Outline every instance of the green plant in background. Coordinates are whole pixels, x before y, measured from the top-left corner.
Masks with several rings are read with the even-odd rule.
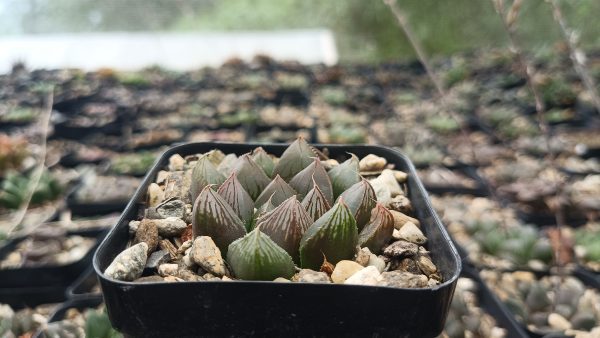
[[[370,217],[375,205],[376,195],[370,183],[359,176],[359,160],[354,156],[327,172],[314,150],[300,137],[286,149],[274,166],[271,179],[250,154],[242,155],[237,161],[229,178],[223,182],[222,175],[204,155],[199,159],[193,174],[193,181],[202,184],[193,188],[199,192],[194,204],[192,221],[193,237],[209,236],[225,256],[236,277],[253,280],[272,280],[278,277],[290,278],[295,272],[294,265],[318,270],[325,259],[333,264],[353,257],[360,238],[362,242],[368,242],[374,253],[379,251],[392,238],[393,218],[383,206],[377,206],[379,212],[387,213],[387,217]],[[207,182],[222,182],[219,186]],[[257,149],[255,155],[262,151]]]
[[[4,115],[0,117],[3,122],[20,123],[25,123],[32,122],[37,118],[38,112],[35,108],[21,106],[17,106],[10,110]]]
[[[265,74],[259,73],[253,72],[255,73],[247,73],[240,76],[235,79],[236,85],[244,89],[248,89],[255,90],[263,88],[268,88],[270,83],[269,79]]]
[[[572,85],[566,79],[559,77],[549,77],[538,86],[543,100],[548,107],[559,107],[572,105],[575,101],[577,96]]]
[[[506,107],[507,106],[502,106],[495,109],[490,109],[483,113],[482,116],[491,126],[497,127],[503,124],[507,124],[508,123],[519,115],[518,111],[514,108]]]
[[[470,72],[466,65],[461,63],[451,68],[445,73],[444,78],[445,83],[447,87],[451,87],[460,82],[461,82],[470,76]]]
[[[119,83],[125,86],[127,86],[139,88],[143,88],[151,85],[151,82],[146,74],[142,72],[120,72],[116,74],[116,78]]]
[[[426,145],[416,146],[411,144],[407,144],[401,148],[402,152],[406,154],[412,161],[416,166],[426,166],[437,163],[441,163],[444,157],[443,152],[436,146],[430,146]]]
[[[358,126],[349,125],[341,124],[333,124],[329,129],[329,142],[333,143],[348,144],[357,144],[366,143],[367,139],[367,132],[362,128]]]
[[[545,114],[545,118],[547,122],[553,123],[557,123],[569,121],[575,117],[575,113],[573,110],[569,109],[562,109],[555,108],[548,110]]]
[[[0,207],[8,209],[18,209],[24,202],[30,189],[31,177],[31,173],[25,173],[9,172],[1,183],[0,198]],[[62,192],[62,188],[57,181],[48,171],[44,171],[42,174],[30,201],[30,205],[38,205],[56,199]]]
[[[280,88],[287,90],[304,90],[308,89],[310,83],[305,75],[301,74],[287,73],[278,73],[275,77],[276,81]]]
[[[327,103],[334,106],[340,106],[346,104],[348,99],[345,90],[341,87],[327,86],[320,89],[319,92],[320,97]]]
[[[580,257],[586,262],[600,262],[600,228],[592,229],[584,228],[580,228],[575,233],[575,239],[576,247]]]
[[[456,120],[449,116],[437,115],[433,116],[429,116],[426,121],[426,125],[433,130],[438,133],[447,134],[460,130],[460,125]]]
[[[219,116],[220,124],[225,127],[231,127],[241,125],[255,125],[260,121],[260,117],[257,111],[250,109],[242,109],[244,108],[238,110],[233,113]]]
[[[500,135],[505,138],[511,139],[515,139],[521,136],[535,136],[540,133],[539,128],[531,121],[525,117],[519,116],[511,120],[500,124],[497,128]]]
[[[85,328],[85,337],[94,338],[121,338],[124,336],[113,328],[106,312],[101,310],[93,310],[89,309],[86,315]]]
[[[115,174],[132,175],[142,175],[146,173],[148,169],[152,166],[156,158],[155,154],[149,151],[142,151],[136,153],[115,155],[111,159],[110,171]]]

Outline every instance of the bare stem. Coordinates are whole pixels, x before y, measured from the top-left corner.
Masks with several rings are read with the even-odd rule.
[[[600,98],[596,89],[596,85],[594,79],[590,75],[585,65],[586,56],[584,52],[577,48],[577,38],[575,32],[569,28],[558,3],[556,0],[546,0],[552,8],[553,12],[553,16],[559,27],[569,50],[570,58],[577,73],[581,79],[589,94],[597,112],[600,113]]]
[[[53,96],[54,88],[51,88],[45,100],[45,106],[39,122],[41,128],[40,152],[38,162],[31,175],[27,189],[27,193],[26,197],[15,214],[12,220],[11,219],[9,234],[16,230],[22,222],[29,207],[31,200],[40,180],[45,167],[46,151],[47,138],[54,97]]]

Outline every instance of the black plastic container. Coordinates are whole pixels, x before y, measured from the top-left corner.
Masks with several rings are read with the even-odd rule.
[[[4,269],[0,270],[0,290],[20,288],[24,290],[30,287],[33,291],[36,288],[61,288],[63,294],[68,286],[88,267],[91,265],[91,261],[95,251],[106,233],[106,230],[100,232],[91,230],[89,231],[78,231],[68,232],[66,236],[73,235],[80,235],[86,237],[92,237],[98,239],[95,245],[79,260],[65,265],[53,266],[22,267],[14,269]],[[0,258],[2,258],[14,250],[17,245],[27,237],[20,237],[12,240],[0,250]],[[0,303],[5,302],[0,296]]]
[[[473,267],[467,264],[463,264],[461,276],[469,278],[475,281],[477,285],[477,291],[478,305],[494,318],[497,324],[498,325],[506,330],[506,337],[517,338],[527,338],[529,336],[519,323],[515,319],[511,312],[506,307],[494,294],[480,277],[478,271]]]
[[[94,269],[91,265],[90,267],[83,272],[66,290],[66,295],[67,299],[76,299],[94,297],[101,297],[101,292],[94,292],[94,288],[98,283],[98,279]]]
[[[578,265],[573,272],[574,275],[581,280],[586,284],[591,287],[593,287],[600,290],[600,273],[596,272],[595,272],[584,267],[585,266]]]
[[[347,151],[362,157],[370,153],[384,157],[397,168],[409,173],[408,194],[427,237],[433,261],[442,273],[445,282],[439,286],[423,289],[405,289],[384,287],[299,283],[281,283],[250,281],[221,282],[137,283],[117,281],[104,276],[103,272],[117,254],[126,248],[129,237],[128,222],[138,216],[138,209],[144,202],[148,185],[153,182],[158,171],[166,165],[170,156],[174,154],[186,155],[206,152],[216,148],[226,153],[244,154],[261,145],[269,153],[280,155],[288,145],[276,144],[207,143],[185,144],[171,148],[158,159],[129,203],[116,227],[112,229],[94,256],[94,268],[99,277],[109,316],[114,327],[127,335],[143,337],[244,336],[276,336],[286,334],[308,336],[377,336],[434,337],[442,331],[461,267],[461,260],[449,237],[434,210],[410,160],[395,150],[377,146],[316,145],[319,149],[328,148],[332,158],[347,157]]]

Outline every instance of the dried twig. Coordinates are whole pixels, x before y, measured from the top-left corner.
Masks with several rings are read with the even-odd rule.
[[[9,234],[16,230],[21,224],[29,207],[29,205],[45,168],[46,150],[47,138],[54,97],[53,96],[54,88],[51,87],[45,101],[45,106],[39,121],[41,133],[40,146],[40,152],[38,162],[31,175],[27,189],[27,194],[25,199],[17,211],[16,211],[14,216],[10,223],[10,227]]]
[[[566,43],[569,50],[570,58],[577,73],[581,79],[588,92],[597,112],[600,113],[600,98],[596,89],[596,85],[594,79],[589,73],[585,65],[586,57],[584,52],[577,48],[578,38],[578,34],[568,27],[558,3],[556,0],[545,0],[552,8],[553,12],[553,16],[559,27],[564,37]]]
[[[505,10],[504,0],[492,0],[493,5],[496,12],[501,19],[502,24],[508,35],[510,50],[515,54],[521,70],[527,81],[527,84],[534,97],[536,109],[537,122],[541,131],[542,131],[547,149],[547,161],[549,165],[556,172],[558,172],[558,166],[556,162],[556,155],[550,143],[551,138],[548,125],[544,115],[545,109],[542,99],[534,80],[535,74],[535,70],[525,57],[517,42],[516,32],[516,24],[522,0],[514,0],[507,14]],[[562,245],[561,230],[565,222],[564,212],[562,207],[563,193],[563,182],[558,178],[555,196],[555,205],[549,207],[554,208],[557,228],[559,245]],[[560,271],[561,265],[560,254],[561,248],[557,247],[554,251],[555,257],[555,262]]]

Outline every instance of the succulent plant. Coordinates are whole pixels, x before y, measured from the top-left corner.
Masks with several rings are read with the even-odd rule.
[[[141,175],[145,174],[152,165],[156,159],[156,155],[151,152],[147,151],[142,151],[142,152],[130,154],[124,154],[112,157],[110,171],[115,174],[132,175]]]
[[[26,140],[22,138],[12,137],[5,134],[0,134],[0,177],[4,176],[5,171],[11,169],[18,170],[21,164],[27,155],[27,144]]]
[[[360,238],[360,244],[377,253],[391,240],[394,222],[391,214],[382,204],[376,204],[376,196],[372,185],[360,176],[357,157],[353,155],[346,161],[328,171],[317,156],[317,152],[300,137],[286,149],[279,160],[273,158],[260,147],[231,161],[235,161],[228,178],[222,182],[223,176],[216,174],[229,156],[217,156],[212,163],[208,154],[201,155],[192,175],[192,187],[201,188],[195,200],[192,213],[192,225],[193,237],[210,236],[216,245],[226,257],[235,277],[243,279],[272,280],[278,277],[288,278],[295,273],[295,266],[318,270],[325,260],[333,264],[353,257]],[[271,170],[273,178],[268,177]]]
[[[99,310],[90,310],[86,313],[85,330],[85,337],[110,338],[120,338],[124,336],[113,328],[111,323],[106,312]]]
[[[25,200],[30,189],[31,173],[26,173],[22,174],[14,172],[9,172],[2,183],[0,193],[0,207],[11,209],[16,209],[20,207]],[[62,188],[56,179],[48,172],[44,171],[41,176],[30,201],[31,205],[38,205],[55,199],[62,193]]]

